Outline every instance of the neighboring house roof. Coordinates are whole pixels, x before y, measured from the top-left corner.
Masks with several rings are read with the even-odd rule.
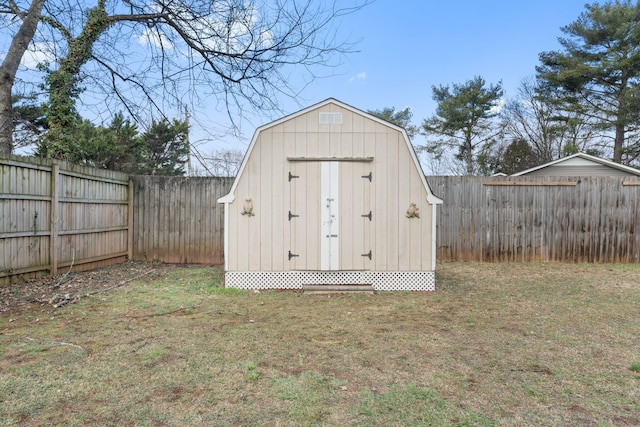
[[[627,166],[594,156],[583,153],[578,153],[541,165],[510,175],[512,176],[535,175],[558,176],[627,176],[629,175],[640,176],[640,170],[632,167]]]
[[[422,173],[422,169],[414,149],[407,134],[405,129],[401,127],[344,103],[333,98],[329,98],[325,100],[310,106],[292,114],[286,116],[257,128],[251,141],[235,179],[228,194],[218,199],[217,203],[230,203],[234,201],[234,194],[240,178],[244,172],[246,165],[261,132],[266,129],[272,127],[313,110],[320,108],[329,104],[334,104],[348,110],[389,127],[396,129],[402,133],[404,141],[410,152],[414,165],[420,172],[422,183],[428,193],[427,202],[434,204],[442,204],[443,200],[434,195],[426,180],[426,176]]]

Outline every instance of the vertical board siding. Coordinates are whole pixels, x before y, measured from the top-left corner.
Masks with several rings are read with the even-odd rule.
[[[345,270],[405,271],[431,269],[432,224],[427,192],[422,181],[421,171],[414,167],[412,152],[408,149],[401,131],[335,104],[327,104],[261,129],[255,137],[234,190],[234,201],[228,204],[228,271],[269,271],[318,270],[322,268],[321,214],[326,202],[321,200],[321,164],[332,161],[340,163],[338,199],[340,214],[339,226],[340,266]],[[342,113],[342,124],[319,124],[319,112]],[[240,215],[245,198],[253,199],[256,217]],[[404,214],[411,203],[416,203],[421,209],[421,218],[407,219]],[[288,172],[300,177],[288,181]],[[372,222],[363,216],[371,210]],[[372,182],[363,177],[370,173],[374,176]],[[289,211],[298,216],[288,220]],[[371,259],[364,255],[371,251]]]
[[[100,170],[53,160],[4,155],[0,159],[0,285],[48,272],[56,274],[59,268],[83,270],[124,260],[127,251],[128,209],[128,176],[119,172]]]
[[[224,259],[224,226],[223,205],[217,204],[217,198],[227,194],[234,179],[228,178],[132,176],[134,201],[133,218],[133,259],[155,260],[170,263],[187,263],[222,264]],[[242,216],[239,221],[248,220],[247,216]],[[249,233],[245,235],[248,243]]]
[[[623,181],[638,181],[636,177],[551,177],[529,176],[525,177],[427,177],[428,181],[435,195],[443,199],[445,203],[438,207],[437,228],[437,258],[442,261],[461,260],[494,261],[538,261],[616,263],[640,263],[640,237],[636,231],[640,220],[639,186],[623,185]],[[515,182],[519,185],[486,185],[496,181]],[[560,182],[575,182],[575,186],[556,185]],[[543,185],[521,185],[522,183],[547,184]]]

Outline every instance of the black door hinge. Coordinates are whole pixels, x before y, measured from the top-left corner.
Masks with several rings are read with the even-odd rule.
[[[371,221],[372,221],[372,211],[368,211],[370,212],[368,214],[364,214],[360,216],[363,217],[370,219],[368,220]]]
[[[293,254],[289,249],[288,254],[288,259],[290,260],[294,257],[299,257],[299,255],[295,254]]]
[[[299,178],[299,176],[295,175],[293,175],[289,170],[288,177],[288,181],[290,181],[295,178]]]
[[[371,260],[372,258],[372,251],[370,250],[367,254],[363,254],[360,256],[367,257]]]
[[[298,215],[292,214],[290,210],[288,213],[288,219],[290,222],[292,218],[296,218],[300,216]]]

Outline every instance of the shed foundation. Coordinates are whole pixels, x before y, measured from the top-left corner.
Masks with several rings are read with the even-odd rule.
[[[234,288],[247,289],[303,289],[303,285],[371,285],[375,291],[435,291],[435,271],[287,271],[265,272],[255,271],[233,272],[225,272],[225,286]]]

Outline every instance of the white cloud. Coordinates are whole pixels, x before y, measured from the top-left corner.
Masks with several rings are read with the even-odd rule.
[[[52,46],[45,43],[35,43],[30,45],[28,50],[24,54],[21,60],[21,65],[29,69],[33,70],[37,68],[38,64],[55,61],[55,57]]]
[[[349,79],[349,82],[352,82],[358,80],[366,80],[367,76],[367,73],[365,72],[361,72],[353,76]]]
[[[207,15],[203,16],[194,14],[188,7],[176,4],[171,11],[186,36],[194,40],[205,49],[233,54],[253,49],[269,48],[273,42],[273,34],[269,29],[259,28],[260,18],[258,10],[250,5],[245,8],[237,8],[230,11],[223,6],[213,10]],[[140,44],[164,48],[183,49],[178,37],[170,38],[165,34],[153,29],[147,29],[136,39]]]
[[[489,111],[490,113],[495,114],[499,114],[502,110],[504,107],[506,103],[506,99],[502,98],[497,102],[497,104],[492,107]]]
[[[154,30],[150,28],[148,28],[143,31],[143,33],[137,37],[137,42],[144,46],[149,45],[159,48],[161,47],[164,49],[171,49],[173,46],[169,39],[165,35]]]

